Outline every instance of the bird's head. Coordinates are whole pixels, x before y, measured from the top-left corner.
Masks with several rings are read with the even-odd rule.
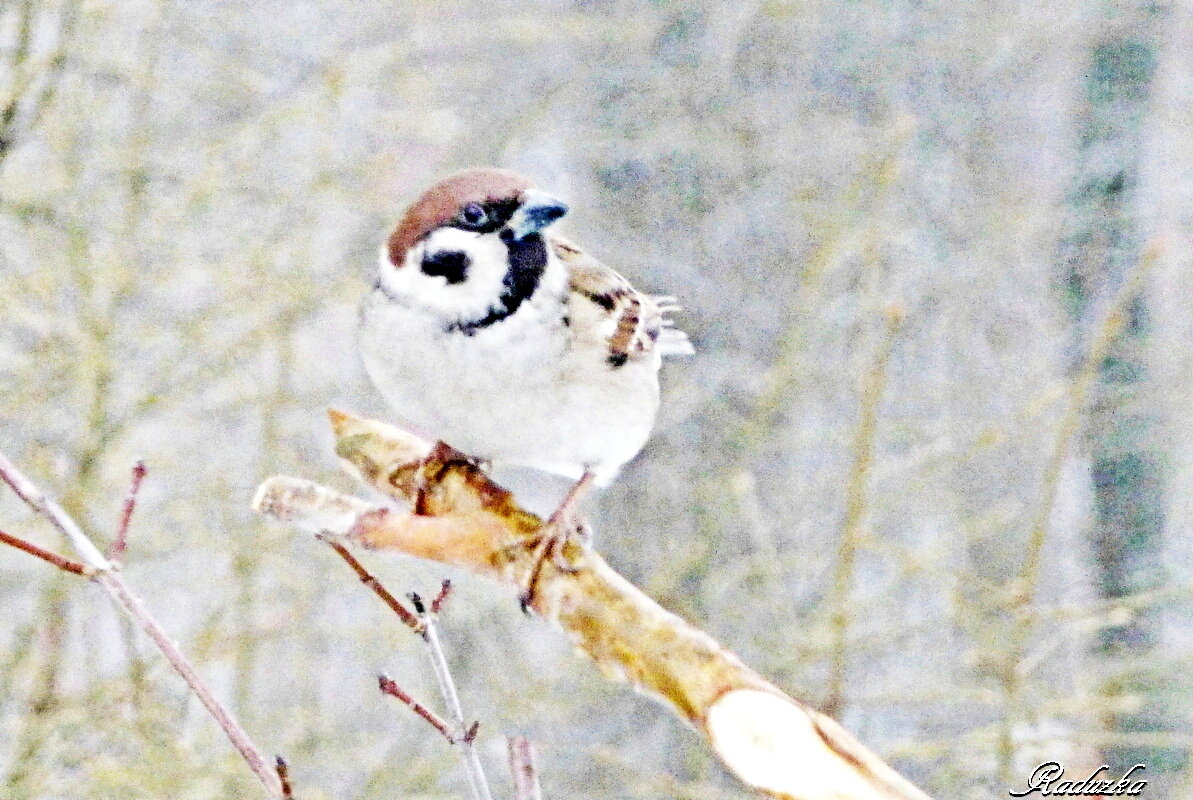
[[[542,232],[568,212],[567,204],[535,188],[527,178],[508,170],[473,169],[450,176],[430,187],[409,207],[387,241],[381,261],[381,286],[395,298],[441,314],[449,322],[462,324],[513,309],[535,292],[551,258]]]

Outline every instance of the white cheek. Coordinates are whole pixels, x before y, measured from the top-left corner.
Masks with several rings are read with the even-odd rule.
[[[451,320],[468,320],[483,317],[496,305],[504,289],[504,281],[508,268],[508,254],[505,246],[495,234],[482,235],[453,228],[442,228],[434,232],[410,249],[401,267],[393,267],[383,251],[381,259],[381,282],[390,293],[417,306],[431,310]],[[427,275],[420,267],[425,255],[438,252],[463,252],[469,257],[469,265],[465,280],[456,284],[449,284],[444,277]]]

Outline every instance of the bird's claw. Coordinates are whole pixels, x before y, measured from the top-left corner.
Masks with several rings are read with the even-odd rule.
[[[558,571],[570,574],[580,571],[565,554],[566,545],[573,542],[587,549],[592,539],[591,529],[586,521],[576,515],[566,520],[552,519],[543,527],[543,537],[537,545],[532,556],[531,570],[519,599],[520,607],[524,613],[529,614],[537,595],[537,589],[543,566],[548,557]]]
[[[586,523],[577,512],[578,505],[591,486],[596,475],[587,467],[582,476],[571,488],[561,504],[540,529],[541,538],[535,548],[531,558],[531,567],[521,598],[521,605],[524,611],[532,607],[536,597],[537,586],[544,565],[549,555],[556,568],[565,573],[574,573],[579,570],[568,560],[564,551],[566,544],[575,539],[583,546],[587,546],[591,539],[591,533]]]
[[[577,517],[572,520],[563,533],[556,533],[549,549],[554,564],[559,570],[571,574],[579,571],[567,557],[564,551],[568,543],[574,543],[584,548],[590,546],[592,539],[592,531],[587,522],[581,518]]]

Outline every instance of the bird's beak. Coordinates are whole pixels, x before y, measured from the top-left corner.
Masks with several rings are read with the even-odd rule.
[[[522,193],[521,204],[509,220],[508,227],[512,234],[514,240],[521,240],[530,235],[539,233],[565,215],[570,208],[558,199],[544,192],[531,189]]]

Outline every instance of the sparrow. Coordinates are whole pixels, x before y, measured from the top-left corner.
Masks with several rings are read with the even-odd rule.
[[[669,298],[640,293],[621,275],[549,229],[569,212],[569,206],[515,172],[497,169],[472,169],[447,177],[430,187],[410,205],[383,245],[377,281],[360,306],[358,341],[366,371],[404,426],[429,439],[439,440],[478,460],[521,466],[565,476],[577,481],[548,523],[558,527],[568,520],[591,485],[605,485],[643,448],[653,427],[659,404],[659,371],[663,357],[694,352],[687,336],[673,327],[666,314],[677,309]]]

